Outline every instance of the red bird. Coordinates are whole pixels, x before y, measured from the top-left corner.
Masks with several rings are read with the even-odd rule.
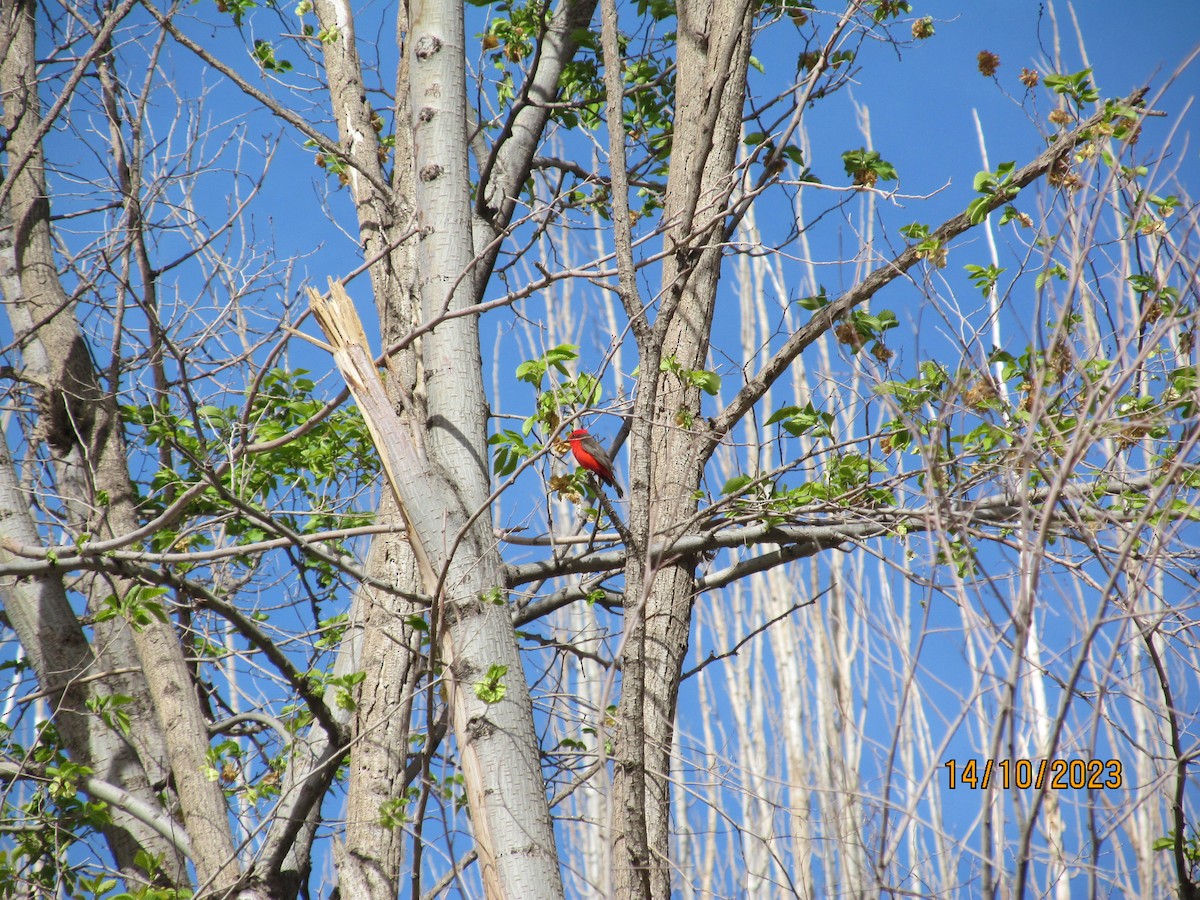
[[[605,483],[614,488],[619,499],[624,497],[622,490],[614,478],[612,462],[604,448],[584,429],[577,429],[567,435],[574,457],[581,466],[596,475]]]

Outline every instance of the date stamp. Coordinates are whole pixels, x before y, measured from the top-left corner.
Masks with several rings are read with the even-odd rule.
[[[1034,760],[1021,758],[1014,760],[1008,759],[979,761],[972,759],[961,761],[951,759],[942,764],[948,773],[948,785],[951,790],[963,788],[988,790],[993,784],[1005,791],[1012,788],[1025,789],[1077,790],[1116,789],[1124,787],[1123,765],[1119,760],[1049,759]]]

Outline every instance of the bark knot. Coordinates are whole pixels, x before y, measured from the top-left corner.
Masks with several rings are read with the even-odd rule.
[[[414,52],[417,58],[422,61],[427,60],[439,52],[442,46],[441,40],[435,36],[430,34],[426,34],[418,38],[414,48]]]
[[[428,164],[420,169],[419,176],[423,182],[430,182],[435,180],[442,174],[443,170],[441,166],[437,164]]]
[[[486,738],[495,732],[495,726],[484,716],[476,716],[469,719],[467,725],[467,732],[472,739],[479,738]]]

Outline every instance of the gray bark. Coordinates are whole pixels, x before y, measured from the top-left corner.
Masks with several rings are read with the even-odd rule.
[[[137,524],[115,397],[103,387],[55,269],[40,140],[44,132],[37,93],[34,39],[36,24],[34,3],[15,3],[0,10],[7,33],[0,81],[5,93],[4,119],[10,135],[6,190],[14,228],[15,265],[19,296],[6,296],[9,318],[23,348],[25,380],[36,387],[39,422],[31,443],[45,443],[53,459],[58,493],[76,518],[77,535],[104,538],[133,531]],[[122,692],[135,699],[133,713],[142,726],[130,733],[145,771],[161,773],[168,759],[183,817],[190,836],[199,883],[206,889],[230,887],[237,875],[225,801],[219,785],[205,776],[208,732],[177,637],[171,625],[155,619],[139,630],[117,621],[97,628],[106,651],[97,659],[103,667],[118,668],[114,659],[140,661],[141,679],[123,675]],[[96,610],[108,595],[124,596],[135,584],[127,578],[94,576],[83,581],[90,609]],[[68,660],[43,660],[52,672],[85,664],[76,647]],[[145,792],[142,776],[119,785],[132,793]],[[20,498],[11,498],[10,507],[20,507]],[[101,770],[110,763],[98,760]]]
[[[312,295],[313,310],[335,349],[335,357],[368,422],[390,483],[408,522],[419,569],[435,601],[432,630],[440,645],[442,672],[458,746],[485,891],[489,897],[533,898],[562,896],[551,821],[544,791],[530,699],[504,596],[502,566],[485,513],[470,521],[469,513],[457,503],[455,486],[430,461],[423,443],[425,432],[398,419],[373,367],[352,303],[337,284],[328,300]],[[503,696],[491,697],[476,691],[494,665],[502,668]]]
[[[382,824],[380,808],[403,795],[412,702],[422,667],[418,665],[419,633],[406,624],[406,618],[422,611],[399,592],[415,593],[421,584],[406,536],[377,537],[365,564],[370,577],[396,586],[398,593],[387,594],[364,585],[356,592],[352,617],[362,629],[347,632],[347,639],[359,643],[355,668],[367,674],[357,693],[352,727],[346,834],[336,859],[344,897],[391,898],[399,892],[404,830]],[[321,44],[340,145],[350,163],[349,178],[365,258],[376,260],[368,269],[386,347],[417,325],[415,240],[411,234],[413,186],[407,84],[399,84],[395,98],[396,143],[393,152],[394,177],[388,192],[378,134],[383,119],[366,101],[353,16],[348,4],[321,0],[314,5],[322,28],[336,30],[340,39]],[[411,348],[389,360],[391,402],[399,414],[421,420],[420,408],[405,409],[401,398],[418,396],[419,358]],[[400,525],[404,523],[393,501],[386,498],[377,514],[377,521]],[[401,9],[398,28],[405,28],[405,17]]]
[[[127,689],[118,675],[107,675],[94,656],[68,598],[61,578],[54,575],[0,578],[0,602],[47,695],[59,732],[74,760],[93,769],[96,781],[116,786],[148,808],[163,812],[131,741],[88,712],[88,700],[121,694]],[[139,848],[164,857],[163,872],[174,884],[187,884],[181,842],[166,839],[152,817],[132,815],[120,806],[113,806],[113,824],[104,832],[119,868],[129,876],[138,872],[133,862]],[[28,498],[17,481],[15,466],[6,442],[0,439],[0,537],[26,547],[37,542],[36,529],[28,508]],[[12,555],[0,544],[0,564],[12,561]]]
[[[409,746],[410,723],[416,688],[423,669],[420,633],[406,623],[405,617],[420,613],[420,607],[404,598],[363,585],[359,590],[355,602],[362,607],[363,628],[360,670],[367,674],[354,711],[344,859],[339,866],[343,878],[351,865],[357,871],[350,877],[360,885],[351,896],[343,890],[343,896],[395,898],[402,869],[403,829],[381,820],[383,805],[402,798],[406,787],[404,778]],[[420,584],[407,535],[389,535],[374,540],[367,562],[367,570],[375,577],[398,586]],[[394,502],[389,496],[380,507],[387,521],[400,521]]]
[[[732,175],[740,127],[751,34],[751,7],[743,2],[730,9],[713,3],[680,3],[674,136],[663,220],[672,224],[666,240],[673,251],[663,262],[663,300],[652,343],[639,347],[643,377],[635,403],[630,444],[632,478],[648,478],[648,492],[633,484],[630,528],[639,547],[648,547],[652,533],[674,533],[694,515],[704,460],[700,426],[700,390],[670,372],[659,373],[659,361],[672,358],[685,370],[705,369],[722,252],[723,216],[733,186]],[[687,651],[694,591],[695,558],[686,555],[653,569],[646,558],[631,558],[626,568],[627,610],[613,803],[618,821],[615,864],[619,897],[667,899],[671,895],[669,777],[675,713],[682,663]],[[657,383],[648,390],[646,372],[658,375]]]
[[[431,504],[414,503],[401,486],[401,500],[411,527],[437,565],[442,588],[431,591],[442,608],[435,636],[445,665],[453,727],[458,741],[485,888],[489,897],[529,898],[562,896],[553,829],[543,782],[531,701],[509,612],[504,604],[503,564],[494,539],[488,499],[487,412],[477,316],[462,316],[439,325],[423,339],[423,356],[428,415],[424,449],[443,489]],[[423,318],[426,322],[474,303],[477,273],[469,190],[463,6],[454,0],[415,0],[409,5],[411,28],[404,52],[408,55],[417,209],[422,233],[418,252]],[[473,689],[493,666],[504,666],[506,693],[500,701],[488,704]],[[446,546],[449,537],[462,538],[460,546]]]

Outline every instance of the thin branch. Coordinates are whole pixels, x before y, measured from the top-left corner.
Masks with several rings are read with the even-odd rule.
[[[704,453],[705,458],[711,456],[720,442],[760,399],[805,349],[834,326],[847,312],[870,299],[876,292],[905,273],[922,258],[922,252],[914,245],[873,271],[863,280],[826,306],[816,311],[808,322],[796,331],[754,377],[750,379],[712,423]],[[1064,154],[1091,137],[1092,130],[1111,116],[1108,111],[1100,111],[1055,141],[1034,160],[1016,172],[1009,183],[1019,190],[1045,175]],[[965,211],[945,221],[930,238],[944,245],[973,227],[970,216]],[[1000,190],[986,205],[989,212],[1012,202],[1012,197]],[[1120,102],[1125,106],[1137,107],[1149,89],[1140,87]]]
[[[172,844],[174,848],[189,859],[193,858],[191,845],[185,828],[162,809],[146,802],[120,787],[92,776],[86,776],[79,780],[78,786],[93,798],[123,811],[135,819],[147,825]],[[42,780],[45,776],[37,770],[0,760],[0,777],[12,779],[27,779]]]
[[[795,603],[786,610],[766,621],[756,628],[752,629],[728,650],[718,654],[710,652],[703,662],[683,673],[680,678],[681,681],[689,679],[714,663],[737,655],[742,648],[751,641],[768,630],[775,624],[789,617],[798,610],[816,604],[820,598],[831,591],[833,587],[829,587],[815,596],[804,601]]]

